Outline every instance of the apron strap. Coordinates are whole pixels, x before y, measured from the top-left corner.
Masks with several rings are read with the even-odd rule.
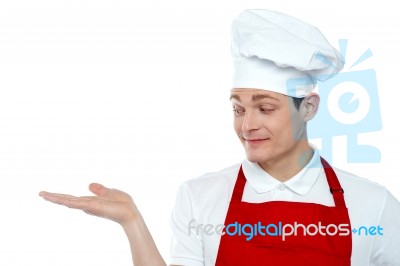
[[[242,165],[241,165],[239,170],[237,178],[234,189],[232,195],[231,202],[240,202],[242,201],[242,197],[246,181],[246,179],[242,169]]]
[[[344,199],[344,191],[341,186],[339,181],[333,169],[332,168],[325,159],[321,157],[320,159],[324,169],[328,184],[330,188],[330,191],[333,196],[334,201],[336,207],[346,207]]]

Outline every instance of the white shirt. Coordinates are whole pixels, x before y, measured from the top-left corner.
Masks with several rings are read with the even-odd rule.
[[[228,208],[240,165],[240,163],[215,173],[211,173],[185,182],[179,188],[176,200],[176,204],[171,217],[171,225],[173,234],[171,246],[171,264],[192,266],[203,265],[215,265],[220,239],[220,230],[225,221]],[[352,256],[351,261],[353,266],[380,265],[400,266],[400,203],[382,186],[338,169],[333,168],[344,191],[345,200],[349,213],[352,228],[359,229],[363,226],[367,228],[381,226],[383,235],[379,235],[375,229],[375,235],[366,235],[366,231],[362,228],[361,233],[352,233]],[[287,181],[281,182],[271,176],[257,164],[245,160],[241,163],[247,180],[243,194],[242,200],[248,202],[263,202],[280,200],[317,203],[329,206],[335,206],[317,150],[308,164],[297,174]]]

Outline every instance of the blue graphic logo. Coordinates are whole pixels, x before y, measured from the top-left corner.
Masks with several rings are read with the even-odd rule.
[[[374,70],[370,69],[365,70],[342,72],[326,81],[317,83],[319,89],[320,101],[319,109],[317,114],[308,124],[308,137],[311,139],[321,139],[322,146],[320,153],[327,161],[332,162],[333,152],[333,137],[338,136],[347,136],[347,163],[379,163],[381,159],[381,154],[378,148],[368,145],[361,145],[358,141],[358,134],[362,133],[378,131],[382,129],[382,125],[376,74]],[[366,60],[372,56],[372,50],[368,49],[347,69],[350,69]],[[288,81],[288,90],[294,86],[308,85],[304,79],[295,79]],[[346,56],[347,44],[347,40],[339,40],[340,53],[344,59]],[[333,64],[321,58],[322,61],[329,65]]]

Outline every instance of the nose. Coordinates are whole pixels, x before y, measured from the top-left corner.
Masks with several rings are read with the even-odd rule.
[[[244,116],[244,117],[242,125],[242,131],[244,132],[248,132],[253,131],[259,129],[259,122],[258,117],[250,112],[246,112]]]

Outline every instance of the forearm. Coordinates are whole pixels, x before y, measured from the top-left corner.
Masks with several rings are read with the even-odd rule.
[[[128,238],[130,245],[133,263],[133,265],[138,266],[167,266],[158,250],[154,241],[141,215],[138,215],[136,218],[125,225],[122,226]]]

